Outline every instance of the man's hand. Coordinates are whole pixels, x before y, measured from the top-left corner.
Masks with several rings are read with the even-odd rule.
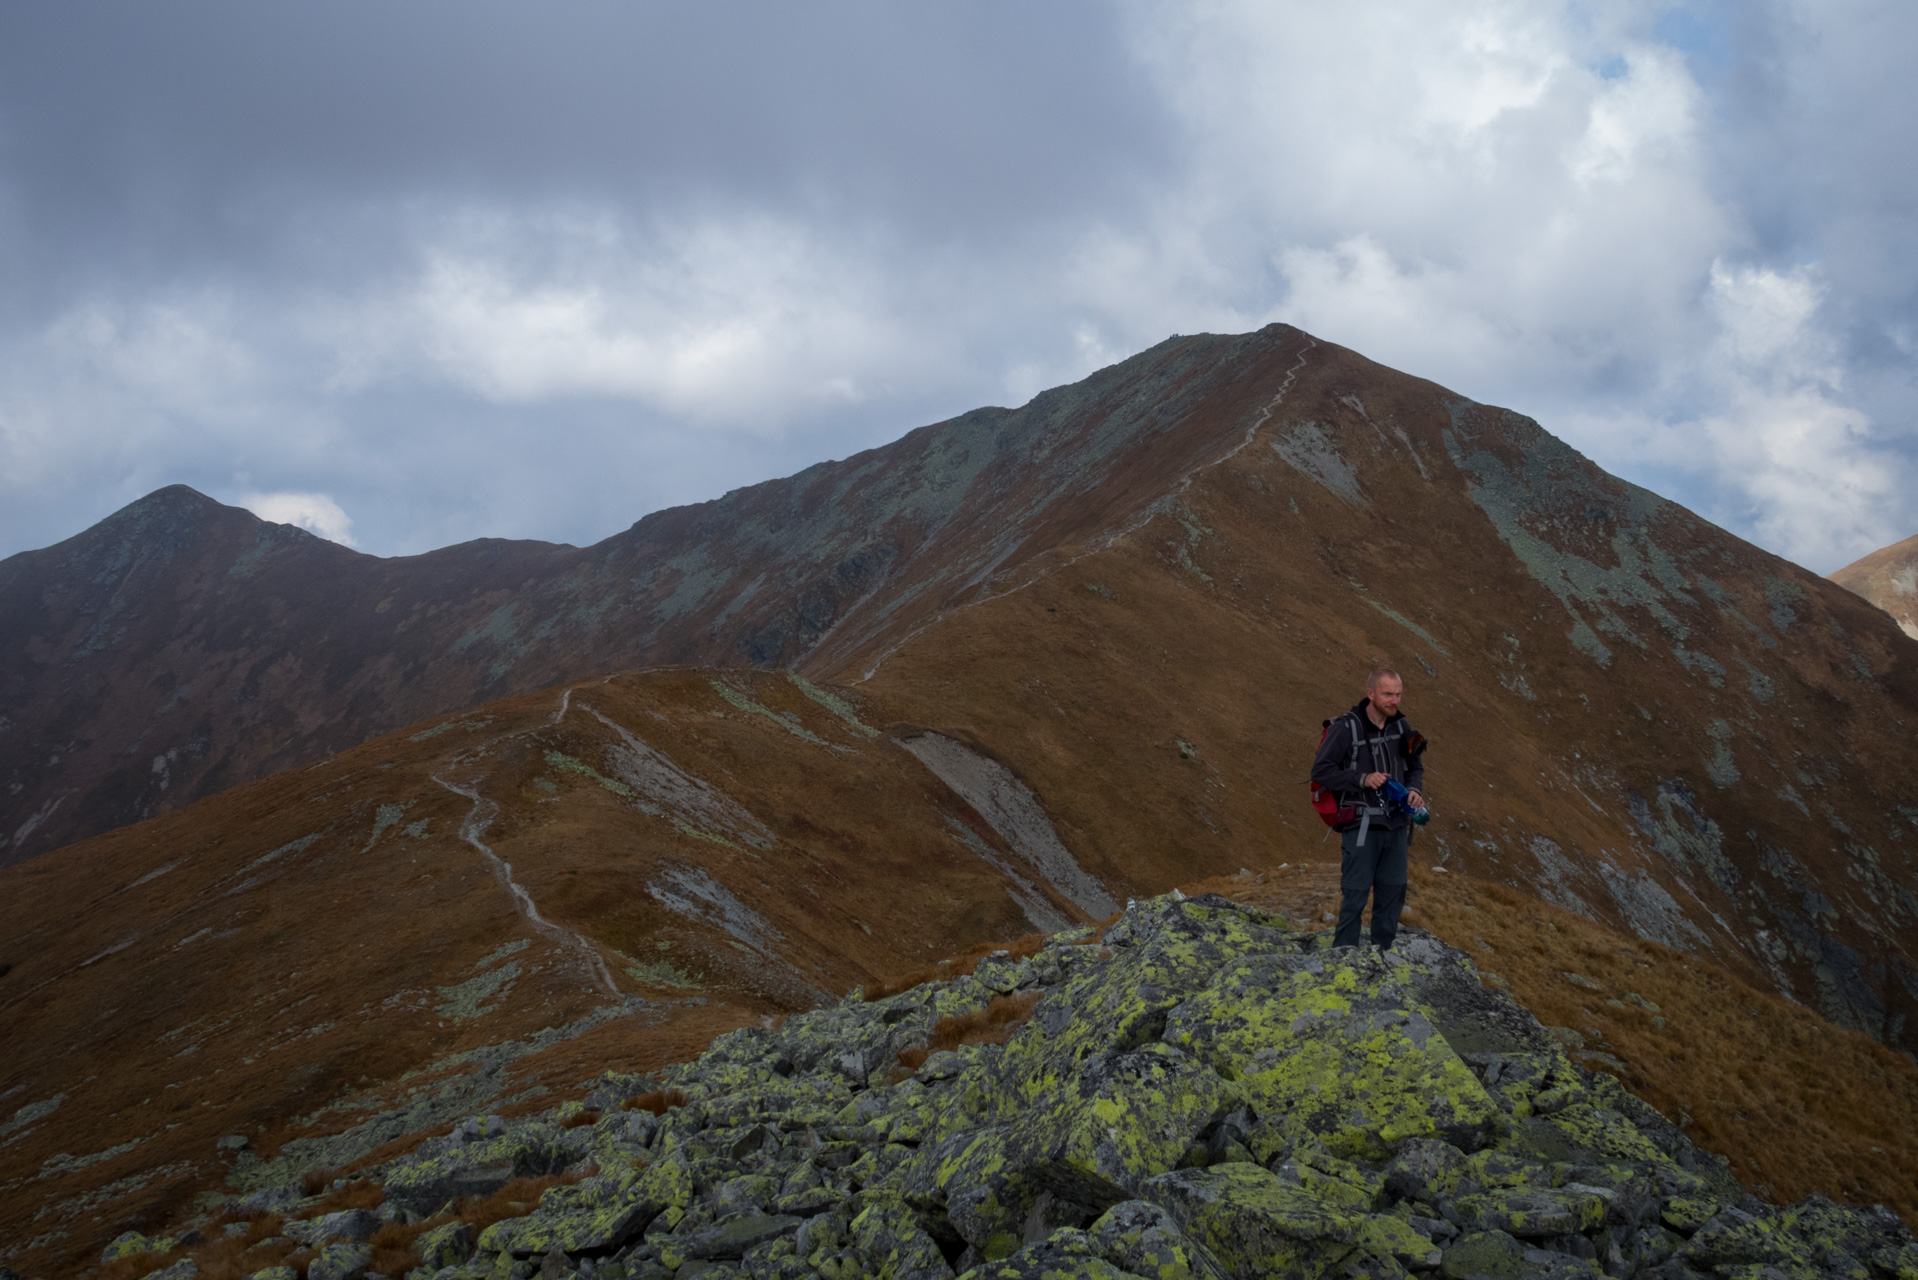
[[[1410,791],[1408,794],[1408,804],[1410,808],[1415,810],[1425,808],[1422,795],[1419,791]]]
[[[1384,782],[1388,780],[1388,775],[1383,772],[1374,772],[1364,776],[1361,783],[1365,788],[1372,789],[1382,786]]]

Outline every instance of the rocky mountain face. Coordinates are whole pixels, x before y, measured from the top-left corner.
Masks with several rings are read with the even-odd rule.
[[[1179,338],[1016,410],[980,409],[877,449],[708,502],[656,513],[592,548],[485,539],[413,557],[376,559],[221,505],[181,485],[157,491],[69,541],[0,562],[0,862],[16,861],[279,770],[312,761],[426,716],[599,673],[662,664],[777,666],[882,651],[954,605],[1021,584],[1057,560],[1116,537],[1195,468],[1242,443],[1251,422],[1203,410],[1303,340],[1295,331],[1274,329],[1234,338]]]
[[[1918,535],[1876,551],[1829,575],[1832,581],[1856,593],[1890,614],[1906,634],[1918,640]]]
[[[847,989],[983,942],[1083,925],[1179,882],[1337,858],[1303,798],[1321,720],[1349,706],[1375,659],[1402,669],[1437,812],[1414,856],[1458,879],[1515,892],[1510,912],[1560,910],[1814,1008],[1833,1024],[1912,1052],[1918,819],[1904,720],[1916,712],[1911,643],[1877,607],[1601,471],[1528,421],[1276,326],[1251,336],[1180,338],[1017,411],[970,414],[869,454],[647,521],[595,549],[479,543],[409,560],[377,561],[170,490],[63,545],[2,564],[11,857],[156,805],[274,769],[279,771],[0,870],[0,1015],[10,1029],[0,1086],[0,1226],[25,1260],[68,1258],[97,1232],[177,1216],[223,1175],[218,1150],[376,1161],[380,1147],[487,1110],[507,1113],[606,1069],[657,1072],[727,1032],[833,1002]],[[358,1121],[357,1149],[299,1147]],[[684,665],[604,676],[669,655]]]
[[[1414,931],[1393,951],[1329,949],[1327,936],[1217,896],[1137,902],[1107,927],[1063,931],[1022,957],[1004,951],[967,974],[868,1002],[858,991],[833,1006],[724,1036],[695,1061],[657,1074],[607,1073],[586,1097],[523,1119],[477,1116],[410,1151],[309,1189],[272,1165],[242,1158],[235,1181],[257,1188],[241,1202],[208,1208],[181,1236],[121,1235],[101,1256],[173,1280],[225,1265],[238,1273],[344,1280],[374,1272],[456,1280],[575,1275],[597,1280],[843,1276],[986,1280],[1384,1276],[1690,1277],[1765,1273],[1889,1280],[1918,1272],[1918,1242],[1895,1214],[1810,1199],[1781,1208],[1751,1196],[1672,1122],[1605,1075],[1582,1070],[1524,1008],[1482,985],[1470,958]]]

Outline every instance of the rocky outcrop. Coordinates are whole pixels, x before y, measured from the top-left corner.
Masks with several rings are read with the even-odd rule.
[[[1673,1124],[1606,1075],[1588,1073],[1518,1004],[1481,984],[1469,958],[1413,930],[1392,951],[1337,950],[1279,917],[1214,896],[1134,903],[1111,927],[1061,932],[1031,958],[988,961],[972,974],[867,1003],[857,992],[839,1005],[722,1037],[700,1058],[657,1079],[609,1074],[592,1095],[543,1117],[511,1122],[477,1120],[379,1169],[386,1221],[413,1222],[520,1173],[591,1169],[583,1180],[548,1190],[533,1211],[472,1232],[451,1218],[416,1239],[417,1280],[518,1280],[567,1274],[614,1280],[675,1276],[994,1278],[1340,1276],[1722,1276],[1918,1277],[1918,1244],[1893,1214],[1810,1199],[1782,1209],[1753,1198]],[[935,1026],[1023,992],[1032,1012],[1008,1041],[926,1054]],[[285,1229],[350,1265],[365,1222],[298,1221]],[[662,1114],[619,1105],[649,1088]]]
[[[1830,574],[1830,580],[1856,593],[1887,612],[1907,635],[1918,638],[1918,535],[1880,549]]]

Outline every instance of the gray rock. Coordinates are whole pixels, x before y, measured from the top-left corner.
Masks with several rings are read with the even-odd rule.
[[[722,1218],[700,1229],[687,1238],[681,1248],[686,1258],[700,1260],[725,1260],[738,1259],[755,1246],[792,1231],[801,1223],[799,1218],[787,1216],[771,1216],[755,1211],[747,1211]]]
[[[307,1268],[307,1280],[364,1280],[370,1249],[362,1243],[338,1243],[325,1246]]]
[[[1132,1200],[1115,1205],[1083,1233],[1091,1252],[1122,1272],[1145,1277],[1188,1277],[1192,1280],[1216,1280],[1225,1274],[1216,1259],[1184,1234],[1166,1210],[1148,1201]]]
[[[249,1276],[248,1280],[298,1280],[298,1273],[290,1266],[279,1265],[260,1269],[254,1272]]]
[[[252,1211],[273,1212],[289,1208],[305,1197],[302,1190],[296,1183],[267,1188],[253,1192],[240,1199],[239,1206],[243,1209]]]
[[[416,1213],[429,1214],[448,1201],[465,1197],[490,1195],[517,1176],[511,1160],[492,1163],[469,1163],[457,1152],[450,1153],[395,1170],[384,1183],[387,1200]]]
[[[195,1280],[199,1272],[198,1263],[192,1258],[185,1258],[159,1270],[149,1273],[150,1280]]]
[[[328,1214],[317,1220],[318,1238],[323,1241],[336,1239],[352,1242],[366,1242],[385,1224],[378,1214],[365,1209],[352,1209]]]
[[[421,1261],[421,1266],[433,1272],[465,1262],[473,1253],[474,1238],[471,1229],[464,1222],[454,1221],[429,1229],[416,1238],[414,1248]]]

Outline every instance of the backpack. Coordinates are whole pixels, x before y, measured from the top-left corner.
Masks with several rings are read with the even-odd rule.
[[[1312,808],[1327,826],[1336,829],[1357,821],[1359,817],[1358,809],[1354,804],[1342,803],[1338,795],[1315,782],[1309,782],[1309,791]],[[1358,740],[1357,728],[1355,724],[1352,728],[1352,754],[1351,767],[1357,767]],[[1321,748],[1335,720],[1323,720],[1320,744]],[[1350,719],[1349,712],[1337,719]]]

